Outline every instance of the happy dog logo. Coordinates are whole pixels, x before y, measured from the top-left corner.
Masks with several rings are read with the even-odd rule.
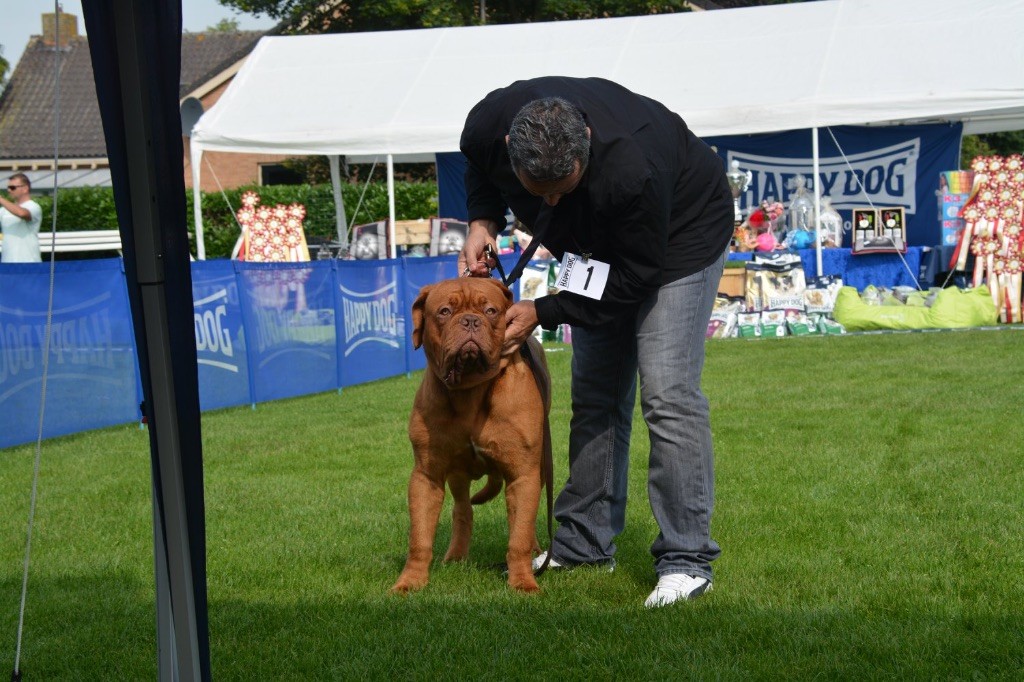
[[[228,289],[221,289],[204,298],[194,301],[194,322],[198,364],[214,367],[235,373],[239,372],[239,366],[234,357],[232,338],[228,322]]]
[[[72,376],[77,368],[98,368],[108,370],[114,367],[114,314],[110,293],[103,293],[92,298],[67,307],[53,310],[49,325],[46,310],[25,311],[21,309],[0,307],[0,320],[12,319],[18,322],[0,322],[0,384],[18,378],[22,374],[34,377],[42,366],[42,349],[48,348],[52,375]],[[8,396],[9,392],[0,396],[0,402]]]
[[[916,189],[917,163],[920,156],[921,138],[914,138],[902,143],[860,153],[819,159],[819,180],[822,195],[831,197],[833,208],[846,209],[865,205],[869,200],[874,205],[903,206],[910,215],[916,212]],[[755,155],[729,150],[726,161],[727,168],[736,159],[742,171],[750,170],[752,178],[747,191],[741,197],[741,207],[758,206],[764,199],[788,201],[792,192],[791,181],[796,175],[811,177],[813,169],[813,160],[808,158],[790,158]]]
[[[399,348],[397,281],[391,282],[372,292],[357,292],[340,285],[344,324],[344,356],[348,357],[356,348],[365,343],[379,343],[391,348]]]

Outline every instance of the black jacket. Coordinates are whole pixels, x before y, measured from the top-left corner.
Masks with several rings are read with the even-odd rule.
[[[543,200],[525,191],[512,170],[505,140],[513,118],[523,105],[538,98],[560,96],[580,108],[591,131],[591,154],[587,171],[577,189],[561,198],[542,242],[559,259],[565,251],[590,254],[612,266],[601,301],[565,292],[536,299],[536,310],[542,327],[550,329],[563,322],[589,327],[616,319],[653,293],[658,287],[706,268],[722,255],[733,233],[733,204],[721,159],[689,130],[683,120],[658,102],[636,94],[612,82],[596,78],[546,77],[517,82],[489,94],[469,112],[459,146],[468,160],[466,182],[469,219],[490,219],[502,225],[506,206],[527,226],[534,225]]]

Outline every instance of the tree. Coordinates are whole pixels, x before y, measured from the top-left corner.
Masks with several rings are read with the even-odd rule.
[[[993,133],[978,135],[965,135],[962,141],[960,167],[964,169],[969,168],[972,160],[977,156],[986,156],[993,155],[1008,156],[1014,154],[1024,154],[1024,130],[1007,132]]]
[[[211,33],[224,33],[239,32],[239,21],[235,18],[225,18],[220,20],[217,24],[207,27],[206,32]]]
[[[221,4],[250,14],[262,14],[290,24],[290,32],[306,34],[390,30],[472,25],[480,24],[480,0],[220,0]],[[501,24],[556,20],[626,16],[689,11],[687,0],[484,0],[486,24]]]
[[[0,91],[4,88],[6,84],[8,72],[10,68],[10,64],[3,56],[4,45],[0,45]]]

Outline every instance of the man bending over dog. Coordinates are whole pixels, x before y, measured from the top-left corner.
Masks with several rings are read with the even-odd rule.
[[[504,225],[507,206],[563,264],[558,294],[518,302],[506,312],[505,352],[515,349],[527,339],[538,324],[549,330],[564,322],[573,325],[572,404],[568,481],[554,504],[557,527],[548,568],[594,565],[614,569],[615,537],[624,530],[629,442],[639,370],[641,403],[651,442],[648,483],[651,508],[661,531],[651,547],[658,582],[645,603],[649,608],[698,597],[712,587],[711,563],[721,552],[710,533],[713,498],[713,455],[708,403],[701,391],[705,336],[733,228],[733,205],[721,159],[689,130],[681,118],[659,103],[604,79],[546,77],[513,83],[488,95],[468,114],[460,146],[469,163],[466,174],[470,230],[457,267],[465,274],[484,277],[496,263],[484,251]],[[562,277],[571,261],[573,277]]]

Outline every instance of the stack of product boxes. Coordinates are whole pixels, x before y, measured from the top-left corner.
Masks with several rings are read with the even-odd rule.
[[[969,198],[973,180],[973,171],[943,171],[940,175],[938,197],[939,220],[941,221],[942,246],[954,246],[959,242],[964,226],[964,222],[959,213]]]

